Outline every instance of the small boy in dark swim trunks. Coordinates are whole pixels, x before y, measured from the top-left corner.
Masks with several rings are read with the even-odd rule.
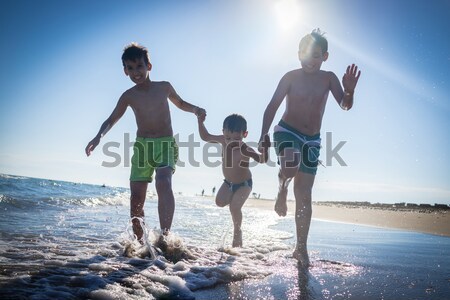
[[[210,135],[204,124],[205,115],[198,115],[198,121],[200,137],[207,142],[222,144],[222,170],[225,178],[223,183],[217,193],[216,200],[216,204],[221,207],[229,205],[230,212],[233,220],[234,231],[232,247],[242,247],[242,233],[241,229],[242,219],[242,213],[241,209],[248,197],[252,189],[252,175],[249,168],[249,160],[251,158],[260,163],[265,163],[268,159],[268,151],[270,144],[268,136],[263,145],[263,149],[260,155],[242,141],[247,135],[247,124],[245,119],[241,115],[234,114],[229,116],[224,120],[223,127],[223,135]]]

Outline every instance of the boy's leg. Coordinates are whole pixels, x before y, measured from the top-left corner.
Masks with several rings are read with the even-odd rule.
[[[298,172],[294,180],[294,191],[296,202],[295,220],[296,222],[297,244],[293,256],[298,260],[301,265],[305,267],[309,266],[309,259],[307,251],[307,241],[310,225],[312,213],[312,189],[316,175],[302,172]]]
[[[275,206],[275,210],[279,216],[286,216],[287,212],[287,200],[288,186],[293,177],[297,174],[299,166],[300,160],[300,155],[298,151],[294,148],[289,147],[282,150],[279,156],[280,165],[280,169],[278,175],[279,185],[278,194],[276,200]]]
[[[170,230],[173,219],[175,207],[175,202],[173,193],[171,180],[173,171],[171,167],[161,167],[156,170],[155,183],[156,190],[158,195],[158,210],[161,232],[166,235]]]
[[[215,201],[216,201],[216,205],[220,207],[223,207],[229,204],[230,204],[232,197],[233,194],[228,185],[224,182],[223,182],[217,193]]]
[[[233,222],[234,228],[232,247],[242,247],[242,233],[241,229],[242,221],[242,210],[241,212],[242,207],[249,196],[252,189],[248,186],[244,186],[235,191],[235,192],[232,196],[231,202],[229,207]]]
[[[144,205],[145,201],[148,182],[130,181],[130,188],[131,192],[130,203],[130,213],[132,220],[133,227],[133,231],[139,241],[142,241],[143,231],[139,220],[134,218],[144,218]]]

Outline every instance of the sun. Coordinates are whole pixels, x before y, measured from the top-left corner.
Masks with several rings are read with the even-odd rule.
[[[301,15],[301,11],[299,3],[299,0],[277,0],[274,4],[275,13],[277,18],[278,23],[281,29],[286,31],[291,29],[295,27],[298,23],[300,19]]]

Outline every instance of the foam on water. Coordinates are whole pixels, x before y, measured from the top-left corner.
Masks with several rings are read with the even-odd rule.
[[[192,202],[193,198],[177,199],[177,213],[182,215],[173,233],[163,237],[158,230],[150,229],[143,223],[145,241],[144,245],[136,241],[128,215],[129,207],[110,207],[102,205],[89,206],[67,201],[57,210],[50,209],[49,203],[40,210],[45,218],[38,217],[25,206],[7,212],[12,216],[21,217],[0,221],[5,225],[0,232],[0,278],[1,290],[3,298],[57,298],[72,299],[81,298],[104,299],[143,299],[161,298],[194,299],[194,291],[248,278],[262,278],[271,273],[265,265],[265,254],[288,247],[273,237],[274,233],[282,237],[282,233],[260,225],[263,219],[267,225],[275,224],[274,219],[252,211],[244,224],[246,248],[234,249],[229,247],[231,236],[230,229],[231,223],[228,213],[224,215],[211,201]],[[146,224],[156,224],[157,218],[149,212],[156,209],[156,203],[150,201],[146,203]],[[254,218],[258,220],[258,227],[253,222]],[[122,197],[120,193],[110,197]],[[260,234],[260,239],[252,239]]]
[[[64,241],[47,241],[37,238],[27,238],[25,245],[17,246],[12,244],[3,245],[0,254],[2,258],[2,293],[6,297],[63,298],[122,299],[161,298],[194,299],[193,291],[248,278],[262,278],[270,274],[264,254],[286,247],[275,243],[238,249],[225,248],[221,250],[188,245],[174,232],[166,238],[168,252],[158,252],[154,257],[150,257],[147,246],[156,247],[159,233],[151,230],[149,235],[152,240],[147,244],[142,245],[130,238],[128,232],[123,233],[118,242],[98,244],[84,244],[85,247],[70,251],[63,249]],[[190,251],[189,259],[185,257],[177,262],[171,261],[165,258],[173,256],[172,251]]]
[[[217,208],[212,199],[197,197],[177,197],[172,233],[162,237],[159,231],[151,228],[158,224],[156,200],[148,197],[145,206],[145,244],[137,242],[132,232],[129,216],[129,191],[112,188],[5,176],[0,176],[0,291],[1,299],[188,299],[211,299],[209,288],[222,291],[225,296],[217,299],[343,299],[413,299],[418,298],[441,299],[450,293],[448,282],[450,251],[450,239],[442,237],[341,224],[312,221],[309,243],[311,266],[308,271],[298,267],[292,256],[295,226],[293,217],[279,218],[276,213],[243,206],[243,248],[230,248],[232,236],[232,224],[228,208]]]

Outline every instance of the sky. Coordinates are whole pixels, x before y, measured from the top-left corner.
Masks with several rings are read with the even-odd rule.
[[[1,1],[0,8],[0,50],[3,66],[0,79],[0,173],[78,182],[129,187],[131,146],[136,134],[136,124],[131,108],[110,131],[90,157],[86,157],[84,149],[114,108],[121,94],[134,85],[124,74],[120,58],[124,47],[132,41],[148,47],[153,68],[149,79],[169,81],[183,99],[207,110],[206,126],[211,133],[220,135],[223,119],[230,114],[239,113],[247,119],[249,134],[245,141],[252,145],[259,139],[264,111],[281,77],[287,72],[301,67],[297,56],[299,39],[315,28],[321,28],[329,42],[329,58],[321,68],[333,72],[341,79],[348,64],[356,63],[363,72],[355,92],[354,107],[349,111],[342,111],[330,94],[322,125],[322,143],[321,159],[326,166],[319,166],[313,190],[313,201],[362,201],[389,203],[450,203],[450,161],[449,156],[450,98],[450,0],[423,1],[292,0],[142,1],[18,1]],[[180,163],[173,177],[174,192],[193,195],[220,186],[223,179],[219,162],[220,150],[200,141],[195,116],[180,110],[171,104],[172,125],[180,143]],[[277,192],[276,154],[272,148],[269,164],[251,167],[254,183],[253,192],[264,198],[274,199]],[[280,119],[284,108],[282,103],[272,126]],[[292,187],[287,198],[293,199]]]

